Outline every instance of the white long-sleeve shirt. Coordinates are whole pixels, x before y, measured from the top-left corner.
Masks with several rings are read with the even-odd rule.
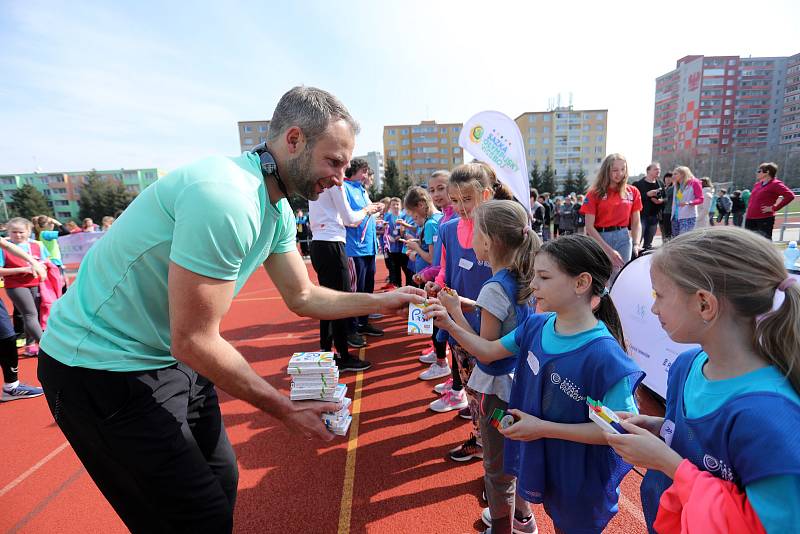
[[[345,225],[350,226],[359,224],[367,214],[365,208],[354,212],[350,207],[345,195],[344,189],[340,186],[334,186],[327,189],[320,194],[318,200],[309,202],[309,218],[311,226],[313,241],[333,241],[346,242],[346,230]]]

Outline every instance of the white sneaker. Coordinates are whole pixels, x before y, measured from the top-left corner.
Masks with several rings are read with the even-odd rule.
[[[452,377],[442,383],[438,384],[434,387],[434,392],[440,395],[444,394],[446,392],[451,390],[452,388],[453,381]]]
[[[513,518],[512,529],[512,534],[538,534],[538,527],[534,517],[530,516],[526,521],[520,520],[516,516]],[[492,523],[491,513],[488,507],[487,507],[482,510],[482,515],[481,517],[482,521],[486,526],[491,527]]]
[[[437,400],[430,403],[429,408],[433,411],[439,412],[441,413],[453,410],[459,410],[467,406],[468,402],[466,393],[463,389],[458,391],[452,390],[448,391]]]
[[[420,356],[419,359],[420,362],[426,364],[432,364],[436,362],[437,358],[435,350],[433,350],[429,352]]]
[[[437,363],[432,363],[428,369],[422,372],[418,377],[422,380],[432,380],[444,377],[450,375],[451,371],[450,367],[445,363],[444,367]]]

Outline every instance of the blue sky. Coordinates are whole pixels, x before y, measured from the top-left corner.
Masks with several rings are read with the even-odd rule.
[[[405,1],[401,2],[119,2],[3,0],[0,11],[0,173],[150,167],[170,169],[210,154],[238,153],[237,121],[269,118],[278,99],[289,88],[300,83],[325,88],[340,97],[363,126],[355,151],[382,150],[382,126],[434,119],[440,122],[462,122],[478,111],[495,109],[514,117],[526,111],[543,111],[552,97],[572,93],[576,109],[609,108],[608,151],[626,153],[635,173],[649,163],[655,78],[675,67],[676,60],[688,54],[757,56],[790,55],[800,52],[800,3],[780,0],[754,2],[550,2]]]

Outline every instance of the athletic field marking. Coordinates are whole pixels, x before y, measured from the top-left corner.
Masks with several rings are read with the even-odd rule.
[[[20,531],[34,518],[38,515],[62,492],[73,483],[82,475],[86,472],[82,464],[74,473],[57,488],[41,501],[13,527],[6,534],[12,534]]]
[[[358,444],[358,435],[360,414],[361,392],[363,376],[363,371],[359,371],[356,376],[351,412],[352,418],[350,430],[350,437],[348,443],[342,495],[338,528],[338,534],[348,534],[350,530],[354,481],[356,462],[356,451]],[[359,359],[363,361],[365,349],[362,347],[359,351]]]
[[[253,338],[247,338],[227,340],[232,344],[238,344],[247,342],[276,340],[293,338],[297,337],[293,334],[281,334],[283,335],[269,336]]]
[[[3,488],[0,491],[0,497],[11,491],[15,487],[21,483],[54,457],[70,445],[66,440],[65,442],[51,452]]]
[[[634,503],[621,492],[620,491],[619,500],[620,504],[623,509],[635,517],[643,525],[647,525],[641,508],[636,506]]]

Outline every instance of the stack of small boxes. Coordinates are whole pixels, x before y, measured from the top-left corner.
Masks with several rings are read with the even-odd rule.
[[[342,403],[342,408],[337,412],[323,414],[323,420],[327,428],[336,435],[346,435],[353,417],[349,413],[350,399],[346,397],[347,385],[338,383],[339,373],[332,352],[299,352],[293,354],[289,362],[287,372],[292,377],[290,397],[291,401],[312,400]]]

